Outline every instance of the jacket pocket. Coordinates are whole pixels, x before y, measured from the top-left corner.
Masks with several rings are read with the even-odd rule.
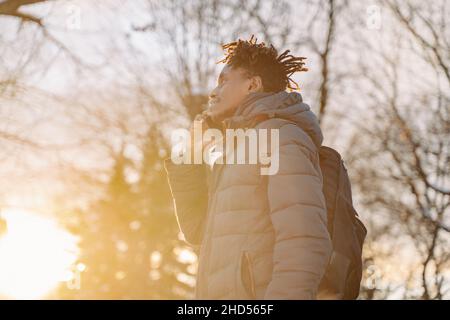
[[[238,281],[240,285],[241,285],[245,292],[246,297],[250,299],[256,299],[256,295],[254,275],[252,262],[250,253],[247,251],[242,251],[239,264],[238,277]]]

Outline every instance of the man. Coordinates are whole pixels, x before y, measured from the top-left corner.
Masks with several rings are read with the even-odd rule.
[[[319,165],[318,151],[323,139],[317,119],[299,93],[291,90],[299,87],[290,77],[295,71],[305,71],[303,58],[289,55],[289,49],[279,56],[275,47],[259,43],[252,37],[247,41],[240,40],[222,46],[226,51],[225,65],[220,74],[216,88],[211,92],[208,112],[212,125],[220,129],[235,128],[279,129],[279,168],[277,174],[261,176],[258,164],[188,164],[176,165],[168,159],[165,164],[176,209],[177,221],[186,241],[200,249],[195,299],[316,299],[320,281],[328,264],[332,249],[330,238],[327,229],[327,216],[324,196],[322,192],[322,175]]]

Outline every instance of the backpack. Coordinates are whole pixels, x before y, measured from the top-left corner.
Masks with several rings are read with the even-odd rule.
[[[352,199],[351,186],[346,167],[339,153],[335,150],[326,146],[321,146],[319,150],[320,165],[323,178],[323,191],[325,198],[327,209],[328,230],[332,241],[333,250],[329,264],[319,287],[318,298],[324,298],[331,297],[335,299],[356,299],[359,294],[362,275],[362,248],[367,231],[352,204]]]
[[[317,296],[318,299],[356,299],[359,294],[362,275],[362,249],[365,238],[367,234],[367,230],[353,206],[352,197],[351,186],[347,171],[341,156],[337,151],[332,148],[322,145],[319,149],[319,158],[323,179],[323,192],[325,199],[327,210],[327,219],[328,223],[327,227],[332,243],[333,251],[328,265],[324,275],[320,283]],[[252,118],[250,122],[253,127],[261,122],[274,117],[290,122],[296,125],[298,124],[288,119],[278,117],[274,114],[269,116],[265,114],[262,114]]]

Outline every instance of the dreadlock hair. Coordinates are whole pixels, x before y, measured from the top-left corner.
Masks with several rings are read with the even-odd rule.
[[[300,90],[299,85],[290,77],[296,72],[305,72],[309,70],[305,66],[305,57],[295,57],[289,54],[290,50],[284,51],[280,56],[272,44],[267,47],[264,42],[258,43],[253,34],[249,40],[242,40],[242,39],[222,45],[222,48],[225,52],[225,58],[215,63],[224,63],[236,68],[241,67],[246,70],[248,76],[261,76],[263,86],[265,92],[277,92],[285,90],[287,87],[291,91],[296,90]]]

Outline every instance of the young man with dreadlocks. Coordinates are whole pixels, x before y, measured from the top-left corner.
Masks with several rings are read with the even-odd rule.
[[[290,78],[294,72],[307,70],[304,66],[304,57],[293,57],[287,49],[280,56],[274,47],[260,43],[253,36],[247,41],[241,40],[223,45],[227,57],[220,61],[225,63],[218,79],[217,85],[210,94],[210,103],[204,117],[210,125],[223,130],[231,128],[279,129],[279,168],[277,174],[261,176],[258,164],[218,164],[210,165],[190,164],[176,165],[168,159],[165,164],[176,209],[176,219],[187,243],[199,247],[199,265],[195,295],[195,299],[316,299],[320,282],[328,264],[332,248],[327,226],[326,204],[322,190],[323,179],[319,165],[318,150],[322,143],[323,137],[316,117],[296,90],[299,86]]]

